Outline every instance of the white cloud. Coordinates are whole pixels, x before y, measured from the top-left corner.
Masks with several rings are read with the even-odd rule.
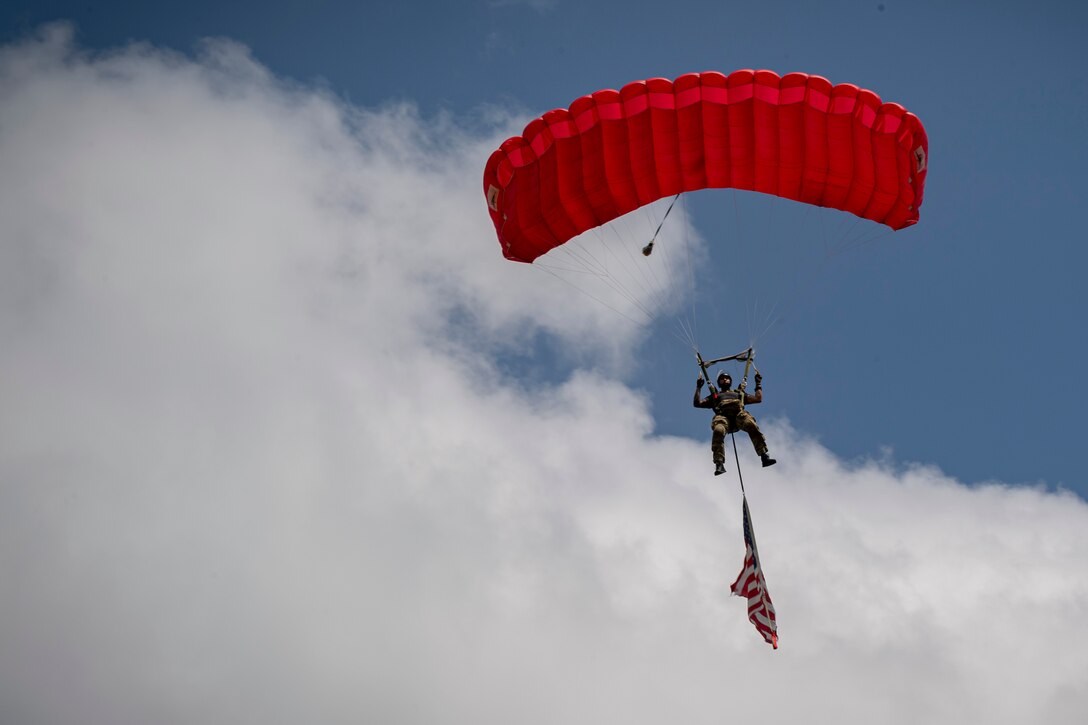
[[[610,314],[530,268],[500,259],[478,182],[485,156],[501,138],[472,138],[448,118],[421,119],[411,107],[353,110],[326,94],[280,83],[235,44],[213,42],[194,60],[139,46],[93,57],[73,48],[69,31],[57,27],[0,53],[0,682],[0,721],[21,723],[250,722],[711,722],[758,716],[762,721],[1073,723],[1088,707],[1088,506],[1073,496],[993,485],[966,487],[929,468],[846,464],[783,422],[765,421],[781,465],[749,474],[750,499],[781,630],[781,649],[772,653],[745,620],[743,601],[726,596],[743,554],[736,483],[711,476],[707,442],[655,436],[646,399],[609,375],[607,362],[639,341]],[[559,385],[519,389],[499,374],[496,354],[545,330],[560,350],[590,350],[587,368]]]

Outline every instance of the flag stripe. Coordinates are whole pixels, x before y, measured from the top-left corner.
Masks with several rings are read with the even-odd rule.
[[[743,568],[730,588],[734,595],[745,597],[748,601],[748,611],[749,619],[761,636],[777,650],[777,628],[775,612],[759,560],[749,509],[745,495],[743,502],[743,526],[746,549]]]

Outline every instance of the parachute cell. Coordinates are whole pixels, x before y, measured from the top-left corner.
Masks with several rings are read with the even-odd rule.
[[[928,140],[920,120],[899,104],[882,102],[877,94],[850,84],[834,85],[819,76],[796,73],[780,76],[769,70],[740,70],[727,75],[715,72],[686,74],[674,80],[656,78],[627,84],[620,91],[604,90],[576,99],[568,109],[555,109],[529,123],[522,134],[508,139],[488,158],[482,186],[506,258],[527,263],[581,233],[663,197],[706,188],[731,188],[749,190],[845,211],[897,230],[918,222],[926,175]]]

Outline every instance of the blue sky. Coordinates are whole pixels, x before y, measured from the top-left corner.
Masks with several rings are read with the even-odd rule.
[[[793,723],[819,713],[845,723],[1080,723],[1088,699],[1088,487],[1080,470],[1084,293],[1080,286],[1088,71],[1083,41],[1088,11],[1073,3],[576,3],[560,0],[421,3],[15,3],[0,10],[0,582],[0,721],[25,723],[280,722],[500,723],[721,722],[723,717]],[[536,269],[502,260],[479,185],[489,151],[535,116],[587,92],[641,78],[745,67],[803,71],[870,88],[916,112],[930,135],[930,172],[919,225],[828,258],[795,207],[713,190],[691,195],[666,232],[707,244],[697,286],[698,337],[707,355],[739,350],[774,302],[778,322],[756,341],[768,399],[756,411],[780,464],[761,470],[742,441],[746,486],[780,629],[778,651],[764,645],[727,589],[744,557],[736,479],[711,475],[707,414],[690,408],[695,366],[664,320],[639,330]]]
[[[1088,82],[1083,44],[1088,12],[1075,3],[954,3],[856,2],[739,4],[702,2],[650,3],[480,2],[447,3],[233,3],[227,8],[205,3],[7,3],[0,20],[4,38],[18,38],[46,20],[72,19],[81,43],[93,50],[136,40],[190,52],[203,37],[227,37],[242,42],[275,73],[306,83],[318,83],[356,104],[373,107],[407,99],[428,116],[451,112],[466,128],[480,124],[482,107],[503,106],[525,120],[587,92],[641,78],[745,67],[808,72],[873,89],[921,116],[932,142],[932,169],[921,223],[842,262],[849,270],[828,279],[805,314],[791,317],[759,351],[769,388],[763,415],[785,416],[845,457],[879,456],[888,448],[901,461],[932,463],[967,483],[993,480],[1061,486],[1088,493],[1080,468],[1078,419],[1087,391],[1078,365],[1086,350],[1079,320],[1088,306],[1078,280],[1085,256],[1077,204],[1085,197],[1083,127],[1088,114]],[[685,408],[693,376],[688,351],[653,344],[631,363],[631,382],[651,391],[660,431],[695,436],[705,433],[705,420]],[[732,223],[714,201],[699,199],[694,222],[719,255],[728,255],[728,241],[714,238]],[[723,312],[720,353],[746,346]],[[756,274],[774,277],[777,260],[752,257]],[[699,293],[713,295],[713,281],[705,281]]]

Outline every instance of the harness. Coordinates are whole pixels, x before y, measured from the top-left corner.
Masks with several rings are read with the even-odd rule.
[[[717,399],[713,409],[715,414],[725,417],[733,421],[744,410],[744,392],[737,390],[730,390],[728,391],[722,391],[714,394]]]
[[[745,361],[745,366],[742,379],[736,391],[728,391],[736,393],[739,404],[737,412],[730,415],[721,414],[725,417],[736,417],[744,408],[745,394],[749,372],[754,369],[758,376],[758,370],[754,366],[754,350],[750,347],[740,353],[707,361],[703,360],[700,353],[696,351],[697,362],[710,391],[713,396],[718,398],[721,394],[710,381],[711,380],[706,366],[728,361]],[[718,414],[718,405],[714,406],[715,413]]]

